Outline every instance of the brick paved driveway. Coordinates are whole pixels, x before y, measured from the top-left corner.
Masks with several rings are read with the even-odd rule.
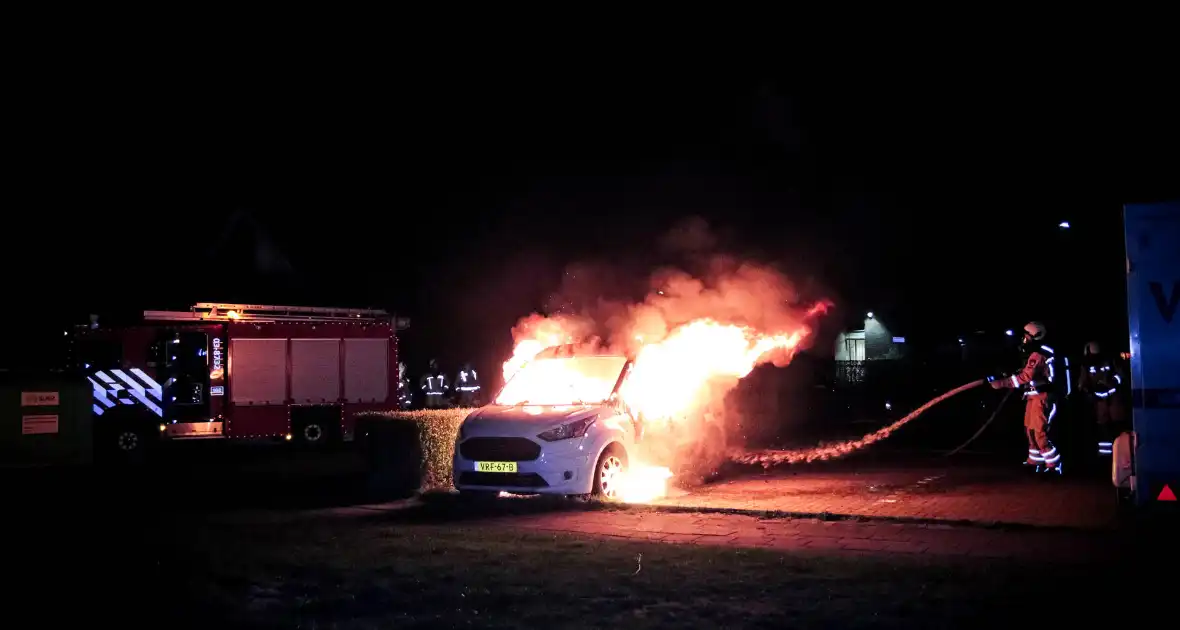
[[[892,517],[1100,529],[1112,526],[1116,518],[1113,490],[1107,481],[1068,477],[1039,478],[1025,474],[1020,468],[928,466],[895,466],[861,469],[814,469],[796,473],[789,468],[757,473],[699,487],[689,492],[677,492],[656,504],[686,508],[726,509],[815,514],[826,513],[873,517]]]
[[[1093,530],[1111,529],[1118,523],[1112,489],[1102,480],[1065,477],[1041,478],[1024,474],[1018,467],[956,466],[933,466],[928,463],[864,467],[815,467],[797,472],[789,468],[740,476],[687,490],[672,489],[672,496],[653,502],[654,506],[706,512],[729,511],[801,517],[826,514],[886,520],[894,519],[953,524],[962,523],[1016,525]],[[365,514],[372,511],[364,506],[329,510],[333,512]]]
[[[1102,479],[1030,476],[1018,467],[935,465],[928,462],[915,465],[897,464],[874,467],[812,467],[796,471],[789,468],[746,475],[684,491],[654,503],[658,506],[678,508],[678,513],[646,510],[595,512],[559,512],[494,519],[499,525],[541,531],[557,531],[665,542],[758,547],[805,552],[887,552],[911,554],[1033,558],[1045,561],[1092,561],[1116,558],[1121,552],[1113,493]],[[768,518],[738,513],[693,513],[695,509],[799,514],[829,514],[867,517],[868,521],[803,518]],[[963,527],[962,522],[1034,526],[1030,529]],[[898,518],[930,522],[888,522]]]
[[[801,519],[765,519],[739,514],[674,513],[636,510],[628,511],[559,512],[501,517],[487,521],[490,525],[542,532],[558,532],[669,543],[686,543],[741,547],[756,547],[795,552],[895,553],[990,558],[1014,557],[1049,562],[1091,562],[1115,559],[1120,553],[1113,533],[1064,530],[1031,530],[1017,531],[954,526]]]

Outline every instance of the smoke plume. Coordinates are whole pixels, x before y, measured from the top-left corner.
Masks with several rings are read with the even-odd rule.
[[[550,298],[551,315],[533,314],[520,320],[513,332],[517,353],[505,365],[506,377],[543,347],[560,344],[588,344],[637,358],[636,366],[623,394],[633,408],[646,415],[645,427],[656,430],[675,424],[677,429],[646,443],[660,451],[663,461],[705,461],[724,456],[725,436],[733,415],[725,406],[725,397],[756,365],[768,363],[781,367],[810,343],[814,321],[831,303],[801,295],[784,274],[770,264],[719,251],[722,239],[701,219],[692,219],[676,227],[658,241],[659,263],[582,263],[568,267],[560,289]]]
[[[742,326],[763,335],[788,334],[802,328],[810,329],[810,322],[831,304],[826,300],[801,295],[785,275],[773,265],[719,250],[722,241],[704,220],[695,217],[675,226],[658,241],[660,253],[673,261],[651,264],[646,261],[609,262],[605,261],[581,262],[568,266],[559,289],[549,299],[551,316],[534,313],[520,320],[513,330],[514,341],[545,338],[566,340],[560,343],[577,343],[594,338],[603,342],[612,350],[633,355],[643,345],[660,342],[680,326],[701,319]],[[791,357],[774,353],[765,359],[781,367]]]
[[[660,269],[651,276],[651,290],[641,302],[628,309],[626,318],[614,322],[612,342],[633,354],[640,345],[663,341],[671,331],[691,322],[704,319],[746,327],[761,334],[770,335],[787,334],[807,326],[809,304],[799,305],[799,296],[785,276],[771,267],[751,262],[738,262],[730,256],[714,255],[704,273],[698,277],[682,270],[669,268]],[[789,360],[789,356],[771,354],[766,358],[781,366]]]

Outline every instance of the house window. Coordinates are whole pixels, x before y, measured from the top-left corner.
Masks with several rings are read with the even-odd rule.
[[[845,348],[847,360],[852,361],[865,361],[865,339],[863,338],[845,338]]]

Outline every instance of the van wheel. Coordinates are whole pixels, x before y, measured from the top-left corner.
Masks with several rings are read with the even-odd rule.
[[[625,451],[615,443],[606,448],[600,456],[594,469],[594,477],[592,494],[598,497],[610,500],[615,500],[619,498],[620,484],[622,477],[627,472],[627,457]]]

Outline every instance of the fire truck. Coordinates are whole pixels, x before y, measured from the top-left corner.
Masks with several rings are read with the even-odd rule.
[[[397,332],[409,326],[408,319],[395,317],[382,310],[211,303],[198,303],[188,311],[146,311],[134,325],[105,327],[92,315],[90,324],[69,333],[70,363],[84,375],[92,388],[95,448],[129,457],[143,453],[151,445],[180,440],[257,439],[320,445],[353,440],[357,412],[394,409],[397,403]]]

